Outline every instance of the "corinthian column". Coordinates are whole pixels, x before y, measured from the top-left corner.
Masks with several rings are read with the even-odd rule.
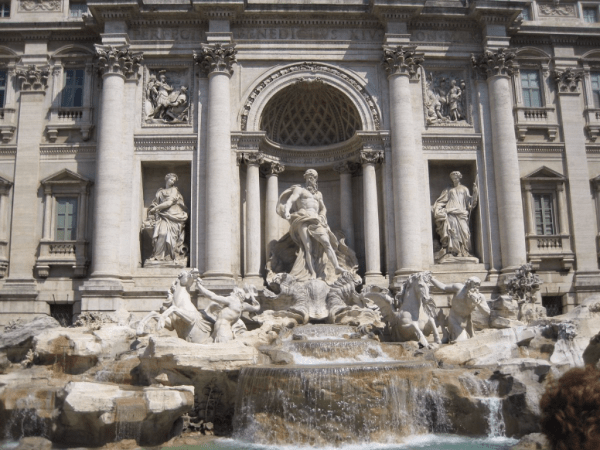
[[[101,278],[120,278],[119,258],[121,229],[118,218],[121,211],[120,192],[122,192],[123,180],[121,171],[122,163],[122,137],[124,130],[124,79],[136,76],[142,59],[142,53],[130,53],[128,45],[96,45],[99,69],[102,73],[103,83],[96,162],[94,217],[92,271],[92,277]]]
[[[495,180],[498,208],[498,214],[503,272],[511,271],[526,262],[526,256],[525,233],[518,159],[509,78],[513,72],[512,65],[515,54],[501,48],[496,53],[486,49],[483,55],[477,58],[473,56],[472,60],[474,68],[487,78],[487,82],[490,101],[490,115],[492,127],[492,151],[494,163]]]
[[[232,264],[233,257],[232,248],[232,229],[231,166],[232,162],[230,128],[230,78],[233,72],[232,67],[236,60],[236,51],[233,45],[229,46],[216,44],[203,46],[200,53],[194,55],[194,59],[209,76],[207,126],[206,191],[206,261],[204,277],[233,283]]]
[[[265,232],[266,260],[270,258],[271,245],[278,240],[278,222],[279,216],[277,215],[276,208],[279,194],[278,181],[278,177],[286,168],[282,165],[276,162],[272,162],[267,165],[261,167],[261,171],[265,176],[267,180],[265,206]]]
[[[379,218],[376,173],[375,170],[375,165],[381,163],[384,155],[383,151],[374,151],[362,151],[360,154],[360,161],[362,165],[363,175],[363,188],[364,200],[363,198],[364,212],[365,256],[366,265],[365,284],[373,284],[384,281],[381,274],[380,261],[381,259],[380,248]]]
[[[340,174],[340,206],[341,228],[345,236],[345,241],[348,246],[354,250],[354,233],[353,210],[352,181],[352,176],[359,166],[355,163],[349,162],[344,162],[334,166],[334,170]]]
[[[384,48],[384,66],[388,74],[390,96],[391,144],[394,204],[395,208],[396,248],[396,276],[402,276],[422,269],[421,246],[421,202],[418,193],[420,192],[422,155],[415,142],[410,86],[410,79],[418,79],[418,70],[424,59],[422,53],[416,53],[414,46],[400,46],[393,48]]]
[[[245,271],[244,275],[245,281],[257,285],[262,286],[262,280],[260,272],[261,252],[261,228],[259,170],[259,166],[263,163],[265,157],[260,153],[248,153],[242,158],[247,166],[246,181],[246,246]]]

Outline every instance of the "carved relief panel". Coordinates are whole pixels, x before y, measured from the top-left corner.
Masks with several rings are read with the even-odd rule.
[[[191,66],[185,67],[175,67],[164,64],[156,67],[146,67],[144,74],[144,84],[142,118],[142,126],[148,127],[171,126],[191,126],[193,118],[193,110],[192,91],[193,83]]]
[[[438,126],[449,127],[471,127],[472,121],[470,91],[470,83],[466,71],[462,70],[442,69],[432,69],[430,70],[424,70],[426,76],[423,85],[423,94],[425,121],[428,127],[434,127]]]

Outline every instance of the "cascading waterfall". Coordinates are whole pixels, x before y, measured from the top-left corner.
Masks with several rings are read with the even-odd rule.
[[[145,400],[137,398],[123,398],[117,400],[115,406],[115,418],[116,426],[115,441],[120,441],[126,439],[134,439],[139,442],[141,437],[142,425],[147,413]]]
[[[468,373],[460,378],[461,382],[471,396],[478,399],[487,407],[488,413],[487,419],[488,425],[488,437],[505,437],[505,426],[502,408],[502,400],[498,395],[498,381],[490,380],[482,380]]]
[[[390,442],[407,435],[435,432],[446,432],[449,423],[441,395],[432,389],[431,371],[432,363],[397,362],[390,364],[361,364],[341,366],[297,366],[292,368],[248,367],[242,370],[238,384],[236,410],[234,420],[235,435],[240,439],[269,444],[323,445],[333,443]]]

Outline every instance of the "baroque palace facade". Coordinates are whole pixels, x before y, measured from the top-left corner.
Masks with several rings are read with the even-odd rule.
[[[489,299],[503,290],[506,277],[528,261],[543,281],[539,299],[551,314],[566,312],[600,289],[598,224],[600,216],[600,40],[599,1],[185,0],[2,0],[0,10],[0,325],[25,315],[50,314],[68,318],[82,311],[113,311],[122,308],[137,314],[159,308],[169,285],[183,267],[198,267],[206,286],[221,293],[248,282],[262,290],[271,271],[270,248],[288,231],[288,222],[275,211],[280,194],[303,181],[307,168],[316,170],[330,229],[342,231],[347,245],[355,251],[365,283],[394,288],[411,273],[428,269],[445,282],[460,282],[477,275]],[[448,295],[434,291],[438,306],[448,306]]]

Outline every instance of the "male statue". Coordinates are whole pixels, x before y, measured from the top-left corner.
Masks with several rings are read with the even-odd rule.
[[[325,269],[326,264],[325,255],[333,267],[335,274],[341,274],[345,270],[340,266],[336,252],[338,245],[338,240],[327,225],[326,210],[321,192],[318,191],[317,181],[318,175],[314,169],[308,169],[304,175],[306,186],[295,185],[283,192],[279,199],[277,212],[280,216],[289,221],[290,225],[289,235],[298,246],[300,250],[291,273],[299,280],[307,279],[326,278]]]
[[[443,337],[441,342],[446,343],[466,340],[474,336],[474,329],[471,317],[471,313],[477,308],[489,315],[490,311],[484,296],[478,291],[482,280],[473,276],[468,279],[464,284],[460,283],[455,283],[446,285],[431,276],[431,283],[438,288],[445,292],[454,294],[451,304],[449,315],[445,317],[442,324]]]
[[[248,296],[242,288],[235,287],[230,295],[226,297],[218,295],[204,287],[200,278],[196,278],[196,286],[200,294],[205,296],[222,307],[217,315],[212,334],[213,342],[218,343],[228,342],[234,339],[234,330],[236,323],[240,320],[241,316],[244,311],[253,312],[257,313],[260,309],[260,305],[255,297],[255,292],[249,289]],[[247,297],[251,300],[251,304],[245,301]]]

